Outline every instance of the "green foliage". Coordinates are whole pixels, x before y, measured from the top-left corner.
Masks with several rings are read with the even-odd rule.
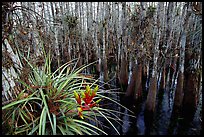
[[[70,65],[72,61],[64,64],[53,73],[51,71],[51,63],[50,56],[45,56],[45,63],[43,69],[34,66],[24,58],[27,62],[31,69],[31,73],[29,75],[29,83],[24,82],[21,80],[19,80],[25,87],[17,97],[16,100],[2,107],[5,114],[5,119],[3,119],[2,126],[6,123],[9,127],[5,134],[20,135],[56,135],[61,134],[66,135],[101,134],[108,134],[98,127],[89,123],[90,120],[94,121],[98,123],[97,117],[102,117],[106,119],[109,123],[116,131],[119,135],[119,133],[110,120],[111,119],[117,121],[120,119],[108,116],[114,111],[110,110],[108,115],[106,108],[105,110],[100,107],[100,100],[103,99],[108,99],[113,102],[118,103],[117,102],[109,98],[102,95],[103,91],[98,86],[96,83],[97,81],[93,79],[89,78],[84,75],[80,74],[82,70],[91,64],[78,68],[74,70],[70,71]],[[92,104],[87,104],[92,106],[88,109],[81,107],[84,111],[79,111],[79,105],[76,99],[76,92],[74,96],[74,91],[76,91],[79,93],[86,93],[86,88],[94,92],[90,95],[92,96],[91,101],[93,100]],[[87,105],[85,98],[83,104]],[[93,102],[99,104],[99,105],[93,105]]]

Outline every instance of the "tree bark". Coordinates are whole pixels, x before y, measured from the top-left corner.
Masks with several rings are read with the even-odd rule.
[[[150,80],[150,85],[147,98],[145,105],[144,116],[144,120],[146,128],[145,129],[145,134],[150,134],[150,130],[152,126],[153,122],[154,115],[155,109],[156,92],[157,88],[157,81],[156,77],[152,77]]]
[[[135,81],[135,87],[134,94],[134,98],[136,101],[137,103],[140,99],[141,101],[142,95],[142,64],[140,63],[141,64],[137,64],[136,69],[136,77],[137,77]]]

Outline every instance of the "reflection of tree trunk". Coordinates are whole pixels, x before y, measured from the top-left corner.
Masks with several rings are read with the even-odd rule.
[[[144,120],[146,128],[145,130],[146,134],[149,134],[151,126],[152,126],[153,122],[153,117],[155,110],[156,93],[157,87],[157,81],[156,77],[152,77],[150,81],[150,85],[147,98],[145,106],[144,115]]]

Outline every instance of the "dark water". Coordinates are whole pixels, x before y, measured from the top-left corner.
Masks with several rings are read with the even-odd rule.
[[[113,99],[117,100],[119,102],[124,105],[124,99],[127,102],[131,102],[133,104],[130,106],[125,106],[130,109],[135,110],[136,110],[134,114],[128,112],[127,109],[122,108],[116,104],[115,103],[107,102],[103,102],[106,104],[110,104],[105,108],[109,108],[115,110],[126,113],[123,115],[119,114],[115,114],[122,119],[121,125],[114,121],[110,121],[114,124],[121,135],[145,135],[144,111],[145,106],[146,98],[143,98],[142,102],[140,102],[140,104],[135,105],[132,102],[131,98],[125,98],[125,96],[121,96],[118,94],[112,93],[114,94],[105,94],[108,96]],[[150,135],[168,135],[168,130],[170,122],[170,119],[172,111],[174,96],[176,83],[175,82],[173,89],[172,89],[168,91],[157,91],[156,106],[155,112],[154,115],[153,125],[150,131]],[[174,128],[174,135],[178,134],[179,130],[181,130],[182,134],[187,135],[199,135],[201,134],[202,126],[201,128],[202,122],[202,92],[200,91],[199,99],[199,103],[196,111],[194,119],[190,124],[190,125],[184,128],[183,127],[179,129],[177,124]],[[99,81],[101,81],[100,85],[102,89],[103,88],[108,91],[110,89],[119,89],[120,87],[117,82],[116,80],[115,73],[110,73],[110,77],[111,77],[110,81],[108,83],[108,89],[105,85],[103,81],[103,72],[100,72]],[[104,129],[107,133],[113,135],[117,135],[116,131],[112,128],[108,128],[110,129]],[[101,119],[107,127],[110,127],[110,125],[105,119]],[[148,83],[147,82],[146,87],[147,89],[143,91],[147,96],[148,87]],[[135,118],[129,117],[127,114],[131,114],[135,116],[137,117]],[[125,92],[123,91],[117,90],[120,92]],[[131,78],[131,72],[130,74],[129,78],[130,76]]]
[[[172,111],[174,91],[169,92],[167,91],[157,91],[156,106],[156,110],[154,114],[154,118],[153,125],[150,132],[150,135],[168,135],[168,128],[170,123],[170,119]],[[122,116],[118,114],[123,121],[122,126],[118,125],[117,127],[120,132],[121,135],[145,135],[144,111],[144,109],[146,100],[144,99],[141,103],[141,104],[137,106],[138,111],[134,114],[137,118],[132,118],[126,115],[127,114],[129,114],[127,110],[128,109],[121,109],[121,107],[112,105],[111,106],[112,109],[119,110],[125,113],[125,115]],[[202,120],[201,116],[202,110],[202,92],[200,92],[200,98],[197,111],[196,111],[194,120],[192,121],[188,127],[180,129],[179,130],[183,130],[181,134],[188,135],[199,135],[201,134],[202,126],[201,128]],[[174,128],[174,133],[172,134],[178,134],[178,127],[178,123]],[[113,130],[109,130],[108,134],[115,134],[117,133]],[[114,84],[117,85],[115,79],[111,82],[114,87],[113,83]],[[112,97],[116,99],[119,99],[118,95],[112,96]],[[132,106],[130,107],[134,107],[136,106]]]
[[[168,130],[170,122],[170,119],[172,111],[172,106],[168,104],[170,103],[169,98],[169,93],[166,91],[162,92],[163,96],[162,98],[157,98],[156,109],[156,111],[154,115],[154,119],[153,126],[150,133],[152,135],[168,135]],[[123,119],[123,124],[122,129],[123,127],[123,132],[120,134],[127,135],[131,135],[129,134],[136,135],[145,135],[144,113],[145,102],[146,101],[143,101],[140,107],[141,107],[140,111],[137,115],[136,124],[134,125],[129,124],[132,122],[128,116],[124,116]],[[198,108],[195,114],[194,119],[190,124],[190,125],[184,128],[179,129],[180,130],[184,130],[180,132],[184,135],[199,135],[201,134],[202,126],[201,128],[202,120],[202,95],[200,95],[200,100],[198,106]],[[178,126],[174,127],[175,132],[172,134],[179,134],[177,133],[181,131],[178,131]],[[127,110],[125,112],[127,115]]]

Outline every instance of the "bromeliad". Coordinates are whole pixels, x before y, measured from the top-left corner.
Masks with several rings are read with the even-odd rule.
[[[78,114],[81,119],[84,119],[82,114],[82,110],[83,111],[81,107],[78,107],[77,110],[78,110]]]
[[[74,90],[74,95],[76,100],[79,105],[81,105],[81,99],[79,94],[75,91]]]
[[[77,102],[80,107],[77,108],[79,117],[83,119],[82,111],[90,110],[90,108],[93,108],[94,106],[98,106],[97,105],[101,100],[102,99],[98,99],[98,100],[94,102],[93,99],[96,95],[96,91],[97,92],[99,88],[98,89],[98,85],[93,89],[95,90],[91,90],[90,86],[88,85],[87,84],[86,89],[84,92],[81,92],[81,98],[80,95],[75,91],[74,90],[74,95]],[[81,102],[83,101],[81,100],[82,98],[84,102],[83,106]]]

